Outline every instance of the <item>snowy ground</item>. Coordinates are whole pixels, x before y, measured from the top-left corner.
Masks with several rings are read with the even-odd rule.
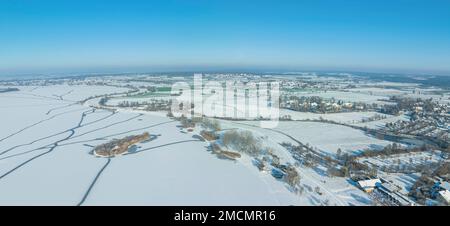
[[[388,117],[382,120],[376,120],[381,121],[387,120],[394,117],[393,116],[375,112],[354,112],[334,113],[322,114],[307,112],[299,112],[286,109],[280,109],[280,118],[286,115],[290,115],[292,120],[319,120],[321,119],[328,120],[340,123],[351,124],[355,124],[362,123],[363,120],[366,120],[376,115]]]
[[[334,155],[339,148],[344,152],[347,152],[351,154],[357,153],[367,148],[376,149],[380,149],[391,142],[377,139],[366,134],[363,131],[345,126],[326,123],[316,122],[290,121],[280,121],[278,125],[274,130],[282,132],[291,136],[305,144],[318,148],[321,151],[325,153]],[[259,122],[255,121],[247,121],[243,122],[228,122],[229,127],[243,127],[263,133],[279,143],[284,142],[292,142],[292,139],[273,131],[269,131],[263,128],[253,127],[259,125]]]
[[[208,144],[198,139],[192,133],[181,133],[175,122],[163,116],[123,111],[116,113],[104,110],[94,110],[87,106],[80,106],[76,101],[95,95],[117,92],[116,87],[102,87],[64,86],[24,87],[18,92],[4,93],[0,94],[2,108],[0,118],[0,205],[147,205],[317,205],[327,196],[311,195],[299,196],[291,192],[284,184],[267,174],[261,174],[249,159],[236,162],[220,160],[206,150]],[[128,135],[139,134],[146,131],[157,136],[156,140],[140,144],[134,153],[109,159],[95,157],[90,154],[93,146]],[[345,205],[349,203],[365,204],[349,199],[348,203],[343,201],[329,202],[333,204]],[[343,196],[347,195],[346,190],[337,192]]]
[[[327,176],[325,167],[318,166],[313,168],[309,168],[301,166],[296,167],[300,173],[301,179],[300,183],[303,188],[304,192],[300,197],[302,200],[301,205],[323,205],[328,201],[328,205],[370,205],[371,201],[366,194],[354,186],[345,178],[334,178]],[[236,129],[237,128],[252,131],[254,135],[265,139],[264,146],[272,147],[275,152],[280,158],[282,162],[295,163],[295,161],[289,153],[279,144],[283,142],[290,142],[294,144],[297,142],[284,134],[283,133],[287,130],[279,130],[279,128],[271,129],[266,129],[255,126],[258,122],[237,122],[220,120],[222,126],[224,130]],[[313,191],[318,186],[322,194],[320,195]],[[304,141],[303,136],[298,140]]]
[[[59,85],[40,87],[19,87],[21,91],[0,94],[1,107],[0,116],[0,205],[197,205],[367,205],[371,203],[366,194],[354,187],[343,178],[330,178],[323,175],[321,169],[299,168],[301,176],[301,186],[305,189],[301,195],[293,193],[284,182],[277,180],[268,173],[261,172],[253,165],[250,157],[244,156],[238,161],[221,160],[207,151],[208,143],[199,139],[194,133],[181,132],[177,122],[170,119],[161,114],[145,114],[136,111],[122,110],[115,112],[104,110],[95,110],[87,104],[79,105],[77,101],[97,95],[127,91],[113,87],[100,87]],[[157,135],[155,140],[140,144],[129,154],[109,159],[96,157],[90,154],[94,146],[118,138],[142,133],[147,132],[153,135]],[[294,161],[289,153],[277,142],[288,137],[268,131],[259,131],[260,135],[267,138],[267,145],[272,145],[284,161]],[[314,191],[315,187],[320,187],[321,195]]]
[[[372,95],[367,93],[359,92],[355,92],[335,91],[318,91],[314,92],[298,92],[297,95],[300,96],[317,96],[328,99],[334,98],[335,100],[339,100],[351,102],[362,102],[370,104],[374,103],[381,104],[386,104],[384,100],[388,99],[388,95],[380,95],[382,94],[376,95]],[[295,92],[292,93],[295,94]]]
[[[394,96],[399,96],[411,98],[432,99],[441,103],[450,103],[449,95],[448,91],[438,88],[420,88],[413,86],[406,86],[401,89],[396,89],[384,87],[373,87],[374,84],[372,84],[371,87],[366,87],[347,89],[350,93],[369,95],[380,96],[387,96],[385,97]]]
[[[386,123],[396,122],[400,120],[403,121],[408,121],[410,120],[408,116],[403,114],[398,116],[386,115],[387,118],[373,121],[367,122],[363,122],[351,123],[353,124],[361,127],[365,127],[373,129],[380,129],[385,127]]]

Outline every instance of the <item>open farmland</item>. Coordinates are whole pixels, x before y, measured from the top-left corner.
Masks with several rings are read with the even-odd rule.
[[[444,168],[448,161],[443,146],[448,139],[445,95],[438,100],[409,98],[412,94],[424,97],[443,90],[409,85],[401,86],[397,83],[373,83],[369,80],[355,86],[350,79],[310,76],[303,77],[276,75],[271,76],[220,74],[205,75],[206,82],[229,81],[247,81],[251,79],[262,82],[281,79],[282,92],[278,103],[271,97],[267,104],[259,102],[261,95],[252,87],[242,88],[233,95],[236,100],[245,100],[245,107],[236,105],[232,99],[221,103],[220,86],[192,90],[200,91],[204,104],[201,109],[214,111],[217,115],[190,114],[186,110],[183,115],[174,116],[172,107],[190,106],[189,90],[171,92],[168,87],[173,83],[184,82],[192,89],[192,79],[188,76],[151,76],[141,75],[97,76],[76,78],[0,81],[0,89],[9,91],[0,93],[0,205],[311,205],[316,206],[381,205],[377,197],[358,185],[359,179],[378,178],[399,188],[402,196],[408,197],[424,173],[419,170],[428,167],[434,170]],[[272,118],[256,114],[261,106],[279,104],[280,108]],[[274,128],[264,128],[261,124],[278,120]],[[220,115],[227,110],[235,114]]]

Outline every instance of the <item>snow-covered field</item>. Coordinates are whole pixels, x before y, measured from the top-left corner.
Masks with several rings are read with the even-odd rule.
[[[196,138],[193,133],[179,133],[178,123],[162,116],[121,111],[115,113],[104,110],[94,110],[90,107],[77,104],[76,101],[95,95],[118,92],[117,88],[113,87],[53,86],[46,87],[21,87],[21,91],[0,94],[2,109],[0,113],[0,205],[134,205],[314,205],[321,201],[313,196],[299,196],[289,191],[285,184],[278,181],[270,175],[262,174],[245,158],[237,162],[221,160],[207,152],[206,143]],[[140,144],[134,153],[109,159],[94,157],[91,153],[93,146],[104,143],[112,139],[145,132],[158,136],[155,140]]]
[[[325,153],[334,155],[339,148],[344,152],[348,152],[349,154],[356,153],[368,148],[375,149],[380,149],[389,144],[391,142],[377,139],[366,134],[363,131],[345,126],[326,123],[316,122],[290,121],[280,121],[277,127],[272,130],[268,130],[258,127],[259,122],[255,121],[248,121],[244,122],[228,122],[229,127],[236,127],[242,126],[265,134],[277,142],[291,142],[293,140],[277,132],[279,131],[289,135],[303,143],[317,148],[321,151]]]
[[[450,101],[449,97],[450,97],[449,93],[439,88],[419,88],[414,86],[410,86],[402,87],[402,89],[396,89],[384,87],[373,87],[373,83],[371,87],[367,87],[347,89],[349,92],[362,95],[385,96],[387,97],[392,96],[399,96],[411,98],[432,99],[440,102],[441,103],[449,103]],[[442,94],[436,94],[440,92]]]
[[[300,173],[301,178],[302,178],[300,183],[304,190],[304,193],[300,196],[301,200],[301,205],[324,205],[324,203],[328,201],[330,205],[370,205],[371,201],[366,194],[354,186],[345,178],[333,178],[326,175],[326,169],[320,166],[311,168],[300,166],[295,167]],[[279,144],[283,142],[289,142],[294,144],[297,142],[284,134],[287,131],[279,127],[272,129],[265,129],[258,126],[258,122],[249,121],[243,122],[237,122],[220,120],[222,128],[225,130],[236,129],[242,129],[251,131],[257,136],[263,138],[264,145],[272,148],[282,161],[288,162],[294,165],[295,159]],[[322,194],[323,195],[319,195],[313,191],[318,186]],[[294,137],[302,142],[304,142],[304,138]]]
[[[397,89],[387,88],[369,87],[366,87],[362,88],[358,88],[346,89],[349,91],[354,93],[358,93],[370,95],[383,96],[388,96],[401,95],[407,93],[406,91],[402,91]]]
[[[325,114],[306,112],[299,112],[286,109],[280,109],[280,117],[290,115],[292,120],[319,120],[321,119],[328,120],[340,123],[351,124],[355,124],[360,123],[364,120],[368,120],[368,119],[377,115],[389,118],[392,118],[393,116],[375,112],[354,112],[332,113]]]
[[[315,92],[311,92],[301,93],[303,92],[298,93],[298,96],[317,96],[328,99],[335,98],[333,99],[351,102],[362,102],[370,104],[374,103],[381,104],[386,104],[384,100],[388,99],[387,95],[373,95],[365,93],[359,92],[355,92],[335,91],[319,91]]]
[[[268,173],[261,172],[253,165],[251,157],[245,155],[237,161],[221,160],[207,151],[208,143],[199,139],[194,133],[180,132],[179,123],[168,118],[161,114],[146,114],[138,111],[122,110],[115,112],[91,108],[88,103],[81,105],[76,102],[92,96],[128,91],[127,90],[104,86],[78,86],[60,85],[40,87],[21,87],[19,92],[0,93],[0,205],[198,205],[369,205],[371,202],[367,195],[350,184],[343,178],[330,178],[323,175],[319,169],[298,167],[304,192],[300,195],[291,191],[285,183],[274,178]],[[136,149],[128,154],[109,159],[96,157],[91,154],[93,147],[116,138],[139,134],[144,132],[156,135],[156,139],[138,144]],[[278,144],[282,140],[290,141],[290,138],[272,131],[253,131],[268,140],[267,144],[273,146],[284,161],[294,161],[289,153]],[[287,132],[292,132],[303,139],[303,132],[291,130],[282,123]],[[314,191],[319,186],[321,195]]]
[[[365,127],[373,129],[377,129],[384,128],[386,124],[387,123],[396,122],[400,120],[403,121],[408,121],[410,120],[408,116],[403,114],[398,116],[386,115],[386,117],[387,118],[378,120],[367,122],[361,122],[355,123],[353,124],[361,127]]]

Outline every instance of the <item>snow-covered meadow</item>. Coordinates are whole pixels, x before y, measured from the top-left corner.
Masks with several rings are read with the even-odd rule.
[[[266,135],[272,140],[279,143],[286,142],[292,142],[292,139],[286,136],[286,134],[303,143],[319,149],[323,153],[334,155],[339,148],[344,153],[354,154],[368,148],[373,149],[381,149],[390,143],[390,142],[373,137],[366,134],[361,130],[356,129],[346,126],[320,122],[294,121],[279,121],[277,127],[269,130],[259,127],[259,121],[246,121],[244,122],[223,122],[230,127],[244,127],[248,129],[253,130]]]
[[[78,102],[87,98],[107,94],[126,92],[126,88],[103,86],[71,85],[56,85],[52,86],[22,86],[18,92],[0,93],[0,205],[370,205],[371,201],[366,194],[354,187],[343,178],[329,178],[316,169],[298,167],[301,177],[301,186],[305,189],[300,195],[292,192],[288,186],[268,173],[261,172],[253,165],[251,157],[243,155],[237,162],[219,159],[208,151],[208,143],[199,138],[196,132],[186,132],[179,128],[179,123],[161,114],[130,110],[113,111],[91,108],[99,98],[91,99],[83,104]],[[111,158],[94,157],[91,153],[94,147],[117,138],[143,133],[148,132],[157,138],[150,141],[138,144],[127,154]],[[282,140],[289,141],[290,137],[271,131],[254,129],[254,133],[266,139],[266,144],[274,148],[283,161],[294,162],[290,153],[279,144]],[[313,134],[290,129],[287,123],[280,123],[284,130],[315,146]],[[236,125],[223,123],[224,128],[238,127],[242,129],[252,129],[244,124]],[[328,149],[333,152],[338,143]],[[320,188],[320,194],[314,191],[316,187]],[[323,143],[330,145],[334,140]]]
[[[191,133],[181,133],[178,123],[164,116],[128,111],[115,112],[91,108],[88,104],[82,105],[76,102],[91,96],[119,92],[116,87],[65,86],[20,87],[21,91],[0,94],[0,100],[3,108],[0,113],[0,205],[189,205],[314,205],[320,202],[319,197],[309,196],[299,196],[291,192],[286,186],[269,175],[260,173],[251,163],[249,159],[236,162],[220,160],[207,151],[207,144]],[[110,159],[96,157],[90,154],[94,146],[124,136],[138,134],[146,131],[157,137],[153,140],[145,143],[140,143],[132,153]],[[334,204],[347,204],[340,201]]]

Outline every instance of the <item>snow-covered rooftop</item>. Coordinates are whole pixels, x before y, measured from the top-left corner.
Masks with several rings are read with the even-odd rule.
[[[443,191],[439,191],[440,196],[448,203],[450,203],[450,191],[448,190],[441,190]]]
[[[369,179],[367,180],[362,180],[357,182],[360,187],[364,189],[370,189],[376,187],[377,184],[381,184],[381,181],[378,179]]]

